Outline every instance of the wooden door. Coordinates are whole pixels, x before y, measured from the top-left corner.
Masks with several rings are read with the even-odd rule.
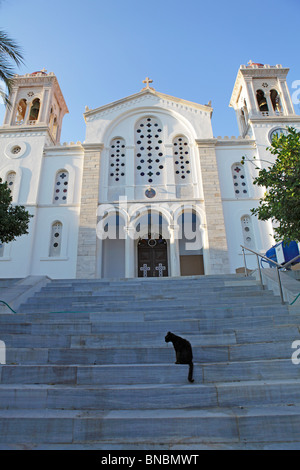
[[[138,277],[167,277],[168,275],[167,241],[163,239],[144,239],[139,241],[138,246]]]

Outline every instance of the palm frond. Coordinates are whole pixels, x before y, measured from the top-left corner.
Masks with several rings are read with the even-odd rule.
[[[9,94],[7,93],[0,87],[0,97],[3,101],[5,106],[9,108],[11,108],[12,105],[10,100],[9,99]]]
[[[12,39],[8,37],[7,33],[3,32],[5,31],[0,30],[0,56],[8,56],[14,61],[17,66],[24,64],[24,60],[21,49],[16,42]]]
[[[24,61],[21,49],[13,39],[9,38],[7,34],[4,31],[0,30],[0,80],[2,80],[7,90],[7,92],[0,87],[0,94],[6,106],[10,107],[11,105],[9,100],[9,96],[11,93],[14,82],[14,73],[15,75],[14,65],[20,66]]]

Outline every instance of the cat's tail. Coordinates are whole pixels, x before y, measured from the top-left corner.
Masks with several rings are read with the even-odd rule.
[[[189,382],[193,383],[194,382],[193,375],[193,363],[192,361],[189,365],[189,373],[188,378]]]

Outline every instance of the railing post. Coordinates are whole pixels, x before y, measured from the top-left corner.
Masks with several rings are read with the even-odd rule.
[[[259,255],[256,254],[257,261],[259,274],[259,277],[262,288],[264,289],[264,286],[262,276],[261,268],[259,259]]]
[[[246,257],[245,250],[246,249],[242,248],[244,261],[245,275],[246,278],[248,276],[247,272],[247,268]]]
[[[281,279],[280,276],[280,271],[278,267],[276,267],[277,271],[278,280],[279,284],[280,293],[282,304],[285,304],[283,292]]]

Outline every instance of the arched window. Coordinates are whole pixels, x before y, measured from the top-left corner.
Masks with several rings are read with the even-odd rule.
[[[24,123],[26,112],[27,107],[27,103],[26,99],[21,99],[19,103],[17,108],[16,123],[18,125],[20,125]]]
[[[49,256],[52,257],[59,257],[61,252],[62,234],[62,227],[63,227],[61,222],[56,222],[52,225],[51,230],[51,234],[50,249]]]
[[[125,184],[126,150],[126,144],[124,138],[116,138],[111,141],[110,147],[109,160],[109,185],[114,186],[121,185]]]
[[[175,178],[176,184],[180,184],[189,183],[191,178],[191,170],[190,155],[190,151],[188,139],[184,135],[180,135],[173,140],[173,151],[175,170]]]
[[[11,192],[11,196],[13,197],[15,183],[16,177],[16,173],[13,171],[12,171],[8,173],[6,177],[6,180],[8,187],[9,188]]]
[[[248,188],[245,174],[245,170],[243,165],[239,163],[237,163],[232,166],[232,175],[234,188],[235,196],[238,198],[247,197],[249,196],[248,192]]]
[[[135,129],[136,161],[136,183],[141,185],[164,184],[164,172],[165,168],[164,161],[164,154],[162,136],[162,126],[159,120],[155,117],[149,117],[145,117],[137,122]]]
[[[245,247],[252,248],[254,248],[254,238],[252,222],[250,215],[246,215],[241,218],[241,222],[243,234],[244,243]]]
[[[282,109],[280,97],[277,91],[278,90],[272,89],[270,92],[270,96],[273,108],[276,114],[280,115],[282,113]]]
[[[267,113],[265,112],[269,112],[269,108],[267,102],[267,98],[266,100],[265,94],[262,90],[258,90],[257,93],[257,100],[260,112]]]
[[[69,175],[68,171],[64,170],[60,170],[56,175],[54,192],[53,203],[56,204],[66,204],[67,202],[68,189],[69,179]]]
[[[36,98],[32,103],[30,110],[29,119],[29,123],[33,123],[37,121],[39,116],[40,106],[40,99],[38,98]]]

